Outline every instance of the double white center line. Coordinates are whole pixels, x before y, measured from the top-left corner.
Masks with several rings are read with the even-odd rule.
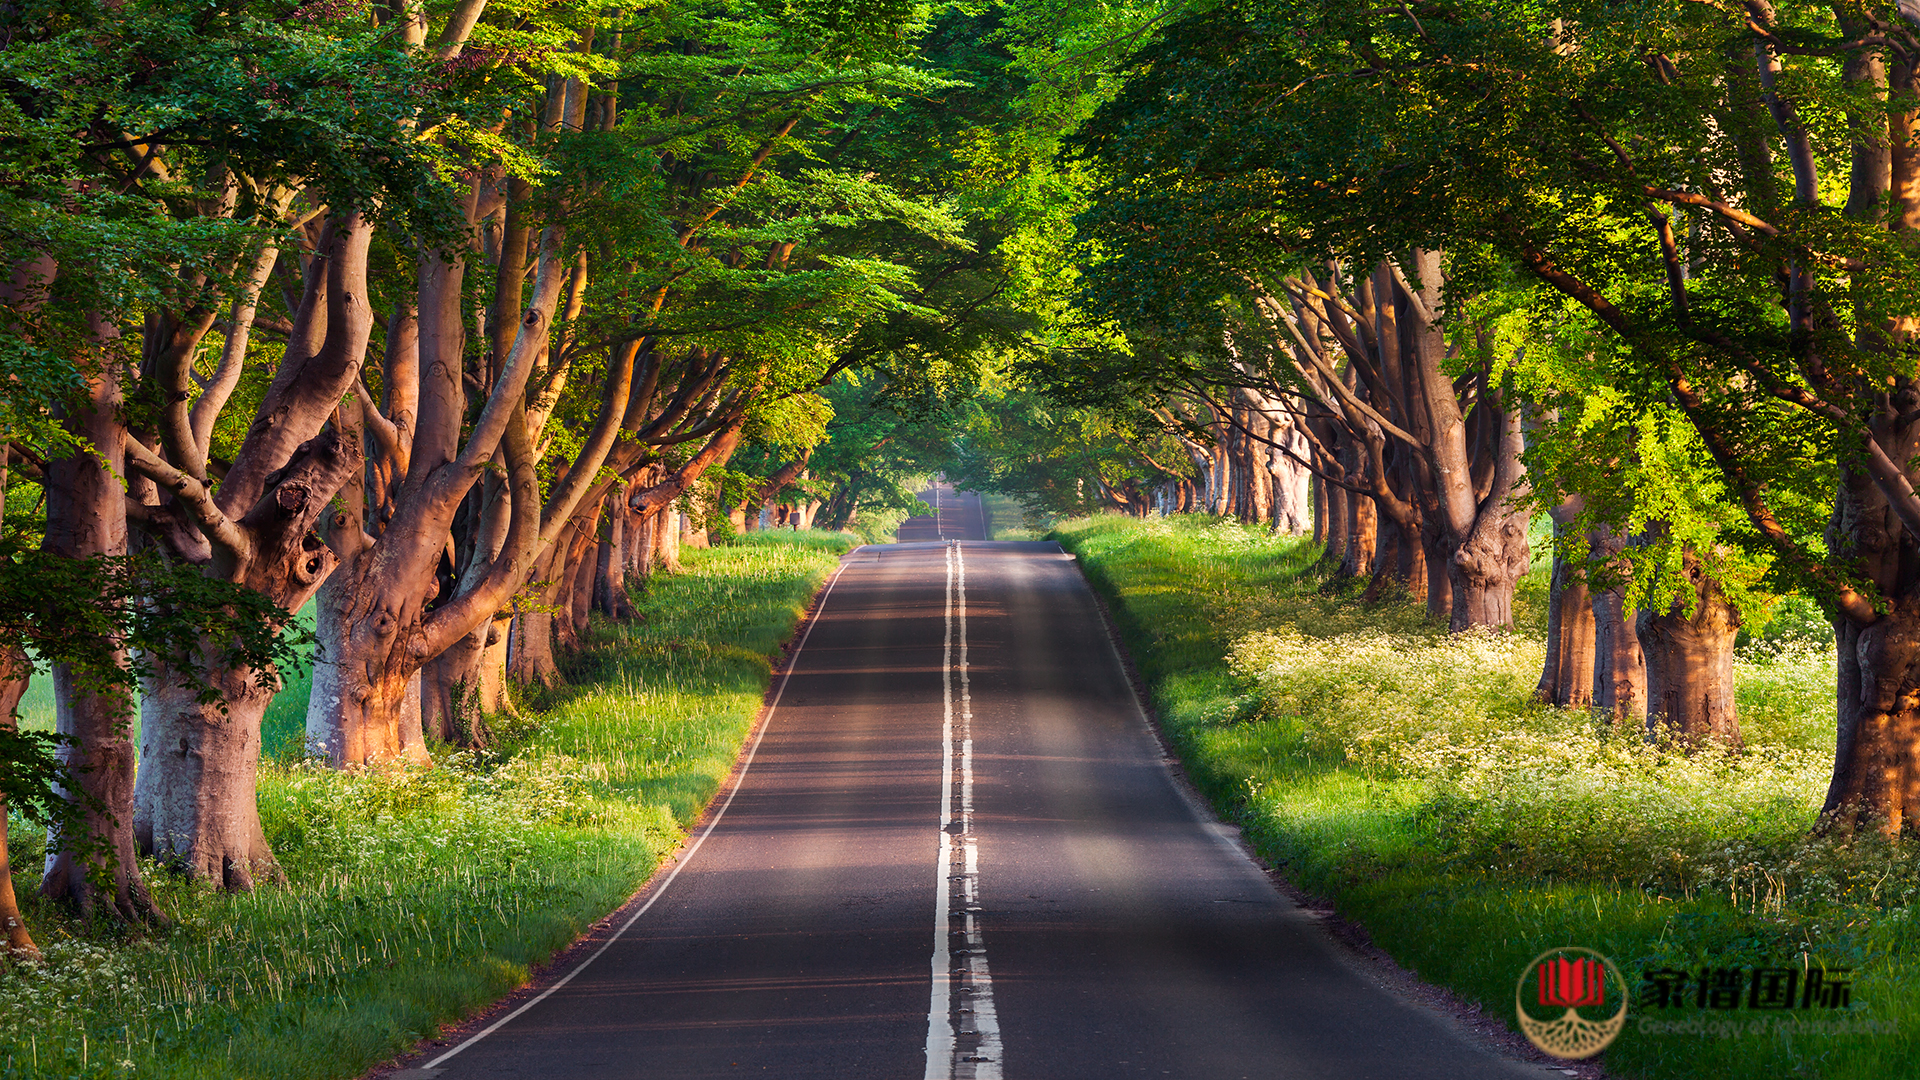
[[[979,926],[978,851],[973,828],[972,720],[969,682],[964,559],[959,541],[947,544],[946,626],[943,665],[943,769],[927,1053],[926,1080],[1002,1080],[1001,1044],[984,943]],[[959,751],[958,788],[956,793],[955,748]]]

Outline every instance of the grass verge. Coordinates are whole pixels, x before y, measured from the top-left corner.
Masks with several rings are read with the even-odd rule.
[[[571,661],[570,689],[506,739],[501,753],[444,755],[438,767],[385,773],[336,773],[285,757],[264,763],[258,791],[262,817],[290,883],[224,897],[148,867],[156,893],[177,924],[166,932],[132,935],[71,921],[50,906],[31,901],[27,915],[48,957],[46,964],[0,968],[0,1077],[349,1078],[524,983],[531,971],[632,894],[680,839],[727,776],[760,707],[774,659],[850,538],[840,533],[750,533],[732,546],[684,552],[685,573],[657,579],[640,605],[644,620],[596,627],[590,647]],[[15,832],[15,866],[36,866],[36,839],[23,827]],[[296,723],[291,705],[269,716],[268,747]],[[23,897],[33,897],[35,875],[26,870],[15,881]]]
[[[1747,751],[1687,754],[1608,728],[1585,711],[1552,709],[1530,701],[1542,661],[1544,583],[1536,571],[1517,595],[1517,634],[1449,636],[1412,606],[1329,595],[1312,544],[1210,519],[1096,519],[1062,524],[1053,535],[1075,554],[1108,604],[1146,681],[1164,729],[1197,784],[1297,886],[1328,899],[1406,967],[1511,1019],[1516,982],[1531,958],[1552,947],[1582,945],[1611,957],[1640,994],[1648,971],[1738,972],[1739,1008],[1634,1005],[1625,1031],[1600,1060],[1623,1077],[1686,1078],[1731,1074],[1842,1079],[1920,1075],[1920,973],[1912,959],[1920,884],[1912,845],[1837,844],[1806,839],[1825,789],[1832,745],[1832,648],[1780,647],[1765,636],[1745,653],[1736,673]],[[1755,968],[1789,968],[1851,979],[1848,1009],[1756,1011],[1747,995]],[[1821,1032],[1783,1030],[1780,1019],[1844,1025]]]
[[[988,539],[999,541],[1032,540],[1043,537],[1047,532],[1039,515],[1031,511],[1022,503],[996,492],[979,492]]]

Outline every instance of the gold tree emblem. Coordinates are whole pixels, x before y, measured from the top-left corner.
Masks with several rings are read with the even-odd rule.
[[[1539,1050],[1564,1059],[1584,1059],[1598,1053],[1613,1041],[1624,1027],[1628,1004],[1627,982],[1607,957],[1584,948],[1566,947],[1547,951],[1534,959],[1524,970],[1516,986],[1516,1011],[1521,1031]],[[1532,982],[1535,1011],[1565,1009],[1558,1018],[1538,1018],[1528,1012],[1528,982]],[[1606,1011],[1614,1001],[1618,1003],[1609,1016]]]

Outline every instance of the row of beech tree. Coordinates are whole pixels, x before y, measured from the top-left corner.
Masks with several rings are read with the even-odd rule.
[[[1103,455],[1081,454],[1116,507],[1189,509],[1272,514],[1225,491],[1281,475],[1280,458],[1311,475],[1315,528],[1343,573],[1402,588],[1459,629],[1509,625],[1514,584],[1528,566],[1527,516],[1550,512],[1555,536],[1551,639],[1541,696],[1670,726],[1685,740],[1738,746],[1730,673],[1734,635],[1784,594],[1810,596],[1829,613],[1838,641],[1836,753],[1822,829],[1906,831],[1920,807],[1920,268],[1920,17],[1890,0],[1781,7],[1766,1],[1529,4],[1507,0],[1350,6],[1293,0],[1228,0],[1174,16],[1131,59],[1122,87],[1069,141],[1095,186],[1079,224],[1090,262],[1083,310],[1116,326],[1125,343],[1055,358],[1043,375],[1061,406],[1034,429],[1092,431],[1069,407],[1102,414]],[[1170,459],[1189,443],[1237,460],[1232,477]]]
[[[428,737],[480,745],[511,681],[550,683],[590,609],[630,615],[629,589],[692,535],[785,502],[845,525],[861,505],[902,501],[882,447],[915,407],[965,384],[980,355],[1030,341],[1022,293],[1047,288],[994,250],[1033,217],[1018,185],[1047,154],[1007,145],[981,124],[1025,83],[962,78],[1008,67],[989,16],[876,0],[763,5],[282,0],[25,2],[0,6],[0,359],[11,495],[0,595],[6,797],[54,820],[42,891],[96,915],[163,922],[140,878],[138,853],[230,891],[279,876],[254,803],[263,714],[291,652],[288,613],[317,605],[307,750],[339,767],[428,760]],[[11,729],[34,657],[50,665],[59,734],[49,742]],[[30,948],[0,860],[0,919]],[[840,457],[808,462],[832,422],[842,429]]]

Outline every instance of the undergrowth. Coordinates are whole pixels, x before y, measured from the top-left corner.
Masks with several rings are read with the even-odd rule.
[[[1575,944],[1605,952],[1634,983],[1654,969],[1785,967],[1852,971],[1851,1016],[1873,1018],[1877,1034],[1755,1034],[1745,1027],[1759,1012],[1641,1008],[1601,1060],[1621,1076],[1676,1078],[1731,1074],[1863,1078],[1914,1075],[1920,977],[1911,956],[1920,879],[1912,845],[1809,839],[1832,764],[1835,657],[1792,604],[1793,623],[1751,635],[1735,671],[1746,750],[1690,752],[1606,725],[1586,710],[1553,709],[1531,700],[1544,657],[1544,565],[1517,592],[1515,633],[1450,635],[1406,602],[1365,603],[1326,575],[1312,543],[1193,516],[1143,521],[1107,517],[1063,524],[1054,532],[1108,599],[1170,737],[1197,783],[1300,888],[1327,898],[1405,965],[1510,1019],[1516,982],[1530,959],[1549,948]],[[1637,1028],[1638,1019],[1682,1020],[1742,1020],[1739,1036]]]
[[[33,896],[40,841],[15,823],[15,882],[47,961],[0,968],[0,1077],[350,1078],[527,981],[531,971],[632,894],[680,839],[729,772],[757,713],[774,658],[850,537],[788,532],[750,534],[728,547],[684,552],[685,572],[655,579],[639,602],[640,621],[594,626],[588,647],[569,662],[569,688],[539,701],[501,746],[483,754],[442,751],[435,768],[343,773],[301,761],[296,754],[305,680],[287,687],[269,715],[264,744],[283,751],[263,764],[258,793],[263,823],[289,882],[241,896],[222,896],[149,864],[146,874],[173,926],[143,934],[77,922]]]

